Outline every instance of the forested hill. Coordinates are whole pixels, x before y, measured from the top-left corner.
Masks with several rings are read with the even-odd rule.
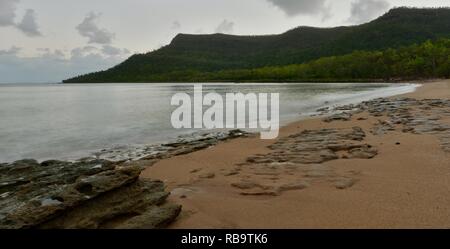
[[[255,36],[237,36],[220,34],[206,35],[194,35],[178,34],[169,45],[155,51],[145,54],[137,54],[132,56],[124,62],[108,70],[76,77],[65,81],[66,83],[81,82],[87,83],[94,82],[152,82],[185,81],[189,80],[188,75],[200,73],[212,73],[225,70],[258,68],[272,66],[279,66],[304,63],[323,57],[345,55],[357,50],[370,51],[381,50],[422,43],[428,40],[435,40],[439,38],[450,38],[450,8],[427,9],[407,8],[395,8],[384,15],[368,23],[356,26],[327,28],[299,27],[279,35]]]

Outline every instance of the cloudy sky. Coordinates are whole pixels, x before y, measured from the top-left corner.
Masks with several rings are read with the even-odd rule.
[[[386,12],[389,8],[397,6],[410,6],[425,7],[450,6],[450,0],[263,0],[76,0],[0,0],[0,83],[25,82],[58,82],[65,78],[88,72],[106,69],[125,59],[133,53],[144,53],[168,44],[177,33],[224,33],[241,35],[277,34],[298,26],[317,26],[324,27],[364,23]]]

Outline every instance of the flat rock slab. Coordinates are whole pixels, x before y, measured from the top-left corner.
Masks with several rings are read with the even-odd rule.
[[[377,150],[371,146],[361,142],[365,138],[365,133],[360,127],[355,127],[348,129],[331,129],[309,130],[283,138],[269,147],[273,151],[267,154],[249,157],[246,161],[250,164],[290,163],[299,164],[315,164],[322,163],[327,161],[339,159],[340,157],[338,153],[348,153],[347,158],[363,158],[367,159],[372,158],[377,155]]]
[[[426,99],[420,100],[412,98],[379,98],[372,100],[363,102],[357,105],[349,105],[332,108],[325,108],[318,110],[324,114],[326,113],[341,112],[330,115],[322,120],[325,122],[342,121],[346,121],[350,120],[353,114],[367,111],[371,116],[380,118],[370,131],[374,135],[380,136],[393,131],[399,131],[407,133],[422,134],[430,134],[438,136],[441,142],[442,148],[445,152],[450,152],[450,125],[442,120],[450,118],[450,100],[446,99]],[[366,118],[360,118],[357,120],[366,120]]]
[[[450,125],[442,120],[450,118],[450,100],[446,99],[427,99],[419,100],[411,98],[395,98],[391,99],[382,98],[364,102],[357,106],[358,109],[368,111],[370,115],[377,117],[386,116],[387,120],[379,120],[371,132],[375,135],[383,135],[390,131],[401,131],[406,133],[423,134],[429,134],[438,136],[441,142],[442,149],[445,151],[450,151],[449,145],[450,129]]]
[[[76,162],[48,161],[40,163],[34,160],[21,160],[7,164],[0,164],[0,228],[12,229],[25,228],[97,228],[119,216],[127,215],[131,218],[144,214],[162,204],[170,193],[164,192],[164,183],[157,181],[144,182],[137,180],[143,168],[136,166],[116,165],[106,160],[89,160]],[[169,220],[173,220],[177,213],[173,211],[170,216],[165,217]]]
[[[340,190],[351,188],[357,181],[356,179],[352,178],[338,178],[334,180],[334,186],[338,189],[342,189]]]
[[[347,112],[342,112],[344,113],[337,113],[329,116],[323,119],[323,121],[329,123],[335,121],[350,121],[352,117],[352,114]]]

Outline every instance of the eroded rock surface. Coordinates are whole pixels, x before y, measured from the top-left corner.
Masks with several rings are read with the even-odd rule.
[[[108,150],[103,150],[90,157],[71,162],[53,160],[40,163],[34,160],[22,160],[6,164],[0,164],[0,228],[157,228],[164,227],[175,219],[181,211],[181,206],[164,203],[169,194],[164,189],[164,183],[154,180],[140,180],[139,175],[144,168],[152,165],[162,159],[190,153],[216,145],[220,142],[240,137],[250,136],[250,134],[239,130],[233,130],[227,132],[205,133],[197,134],[181,137],[174,142],[158,145],[153,145],[129,148],[125,147],[118,147]],[[215,173],[204,173],[201,177],[208,179],[215,178]]]
[[[263,155],[257,155],[247,159],[248,163],[256,164],[280,162],[287,162],[303,164],[316,164],[340,158],[340,154],[346,155],[346,158],[372,158],[377,154],[377,150],[370,145],[361,142],[366,135],[364,131],[358,127],[354,127],[350,129],[331,129],[309,130],[280,139],[274,144],[269,147],[273,152]]]
[[[272,151],[266,154],[262,154],[249,157],[246,162],[240,165],[242,168],[237,180],[231,184],[241,195],[252,196],[276,196],[288,191],[295,191],[302,190],[317,182],[325,182],[338,189],[346,189],[352,187],[358,180],[353,172],[341,173],[338,174],[332,167],[324,163],[331,160],[344,159],[369,159],[377,156],[377,149],[370,145],[364,142],[365,132],[359,127],[342,129],[329,129],[307,130],[280,139],[268,148]]]
[[[450,104],[450,100],[440,99],[430,99],[418,100],[410,98],[403,98],[385,99],[383,98],[370,101],[364,102],[358,106],[360,109],[368,111],[372,116],[381,117],[386,117],[386,120],[379,120],[379,123],[373,129],[372,133],[376,135],[382,135],[390,131],[400,131],[408,133],[421,134],[429,134],[438,136],[441,141],[441,145],[444,151],[450,151]]]
[[[116,165],[106,160],[89,160],[77,162],[49,161],[39,163],[34,160],[22,160],[12,163],[0,165],[0,228],[14,229],[19,228],[90,228],[107,227],[107,223],[116,220],[114,225],[120,225],[133,219],[137,229],[142,226],[153,228],[161,226],[175,219],[181,207],[163,204],[169,193],[165,192],[163,183],[158,181],[140,181],[139,178],[142,168],[134,165]],[[146,219],[141,219],[142,223],[135,221],[144,215]],[[149,214],[159,214],[153,216]]]
[[[118,146],[113,148],[100,151],[93,154],[92,158],[99,159],[104,159],[109,161],[118,162],[133,161],[148,160],[147,165],[154,163],[159,160],[168,158],[179,155],[187,154],[213,146],[217,145],[220,142],[241,137],[246,137],[251,136],[251,134],[241,130],[232,130],[225,132],[197,133],[184,136],[180,136],[176,141],[170,143],[149,145],[137,146],[130,147],[124,146]]]
[[[438,136],[441,141],[443,151],[450,152],[450,100],[446,99],[427,99],[419,100],[411,98],[380,98],[369,101],[365,101],[357,105],[349,105],[332,108],[325,108],[319,109],[323,115],[332,112],[342,112],[330,116],[324,119],[324,122],[331,122],[339,120],[350,120],[353,114],[366,111],[372,116],[378,118],[378,122],[373,127],[371,131],[372,134],[380,136],[392,131],[398,131],[419,134],[430,134]]]
[[[339,121],[347,121],[351,120],[352,116],[352,114],[347,112],[343,112],[341,113],[337,113],[329,116],[323,119],[324,122],[328,122]]]

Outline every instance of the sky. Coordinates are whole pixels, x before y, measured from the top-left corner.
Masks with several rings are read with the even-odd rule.
[[[69,77],[95,71],[104,70],[119,63],[134,53],[145,53],[159,48],[170,43],[174,36],[179,33],[206,34],[217,33],[244,35],[278,34],[299,26],[327,27],[360,24],[371,20],[383,14],[391,8],[401,6],[428,7],[450,7],[450,0],[263,0],[76,0],[0,0],[0,83],[33,82],[58,82]]]

